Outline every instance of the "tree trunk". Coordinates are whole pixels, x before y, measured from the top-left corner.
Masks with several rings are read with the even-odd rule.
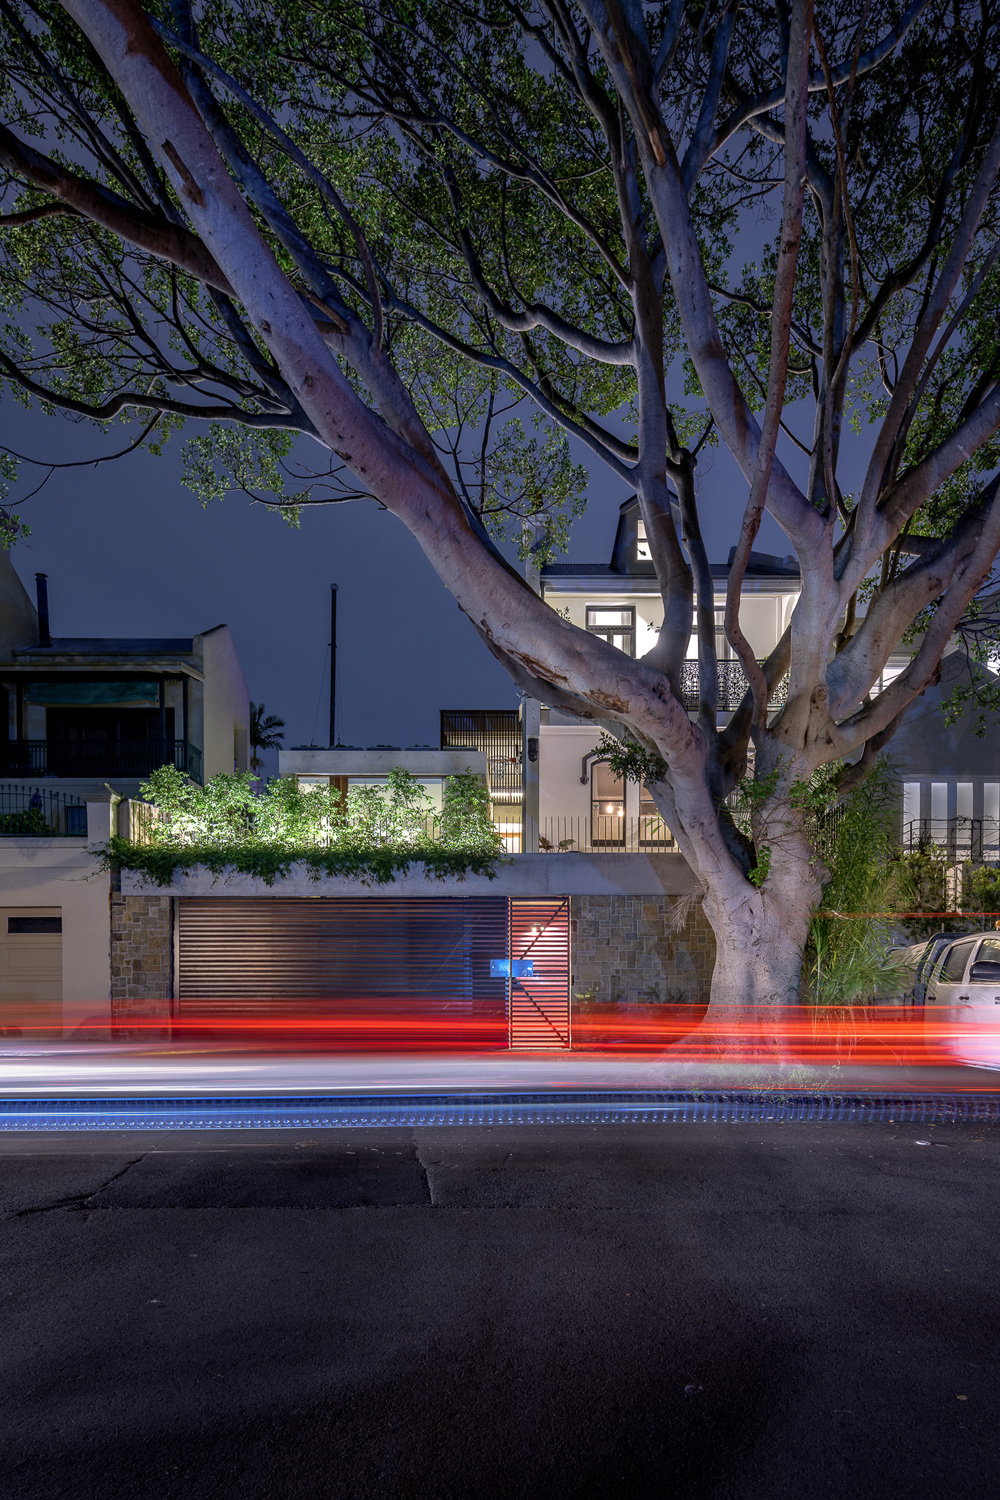
[[[720,1057],[775,1063],[798,1062],[792,1041],[800,999],[801,972],[814,896],[811,882],[791,893],[786,885],[777,895],[754,888],[748,880],[725,882],[721,890],[712,882],[704,898],[704,910],[716,936],[716,958],[709,1003],[702,1027],[706,1048]]]

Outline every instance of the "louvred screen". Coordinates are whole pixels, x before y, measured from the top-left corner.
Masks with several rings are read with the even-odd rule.
[[[533,901],[512,899],[510,903],[510,953],[512,970],[517,963],[522,973],[511,980],[509,1011],[509,1046],[514,1050],[568,1048],[571,1044],[569,977],[569,900]],[[523,971],[530,962],[530,973]]]

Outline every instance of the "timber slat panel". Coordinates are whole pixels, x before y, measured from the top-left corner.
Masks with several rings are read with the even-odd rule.
[[[510,954],[513,966],[517,960],[531,960],[533,974],[512,980],[509,1007],[509,1044],[512,1050],[564,1049],[571,1046],[571,1025],[569,983],[569,900],[528,900],[512,899],[510,905]]]

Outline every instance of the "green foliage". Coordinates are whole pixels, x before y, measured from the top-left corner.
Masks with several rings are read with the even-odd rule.
[[[0,815],[0,837],[36,837],[51,834],[52,830],[41,809],[36,807],[29,808]]]
[[[311,488],[290,495],[286,491],[286,470],[283,465],[294,447],[294,433],[282,430],[258,430],[249,432],[219,423],[211,423],[208,432],[197,435],[184,443],[182,481],[196,494],[203,508],[235,491],[279,514],[295,529],[299,527],[302,505],[311,498]]]
[[[1000,868],[993,866],[977,866],[965,865],[963,872],[961,906],[969,911],[1000,912]]]
[[[601,758],[606,759],[617,776],[625,780],[647,783],[662,779],[667,769],[665,762],[655,752],[648,750],[633,739],[623,740],[607,731],[603,731],[595,751]]]
[[[814,805],[825,844],[823,856],[830,874],[819,909],[812,921],[803,971],[803,992],[809,1003],[826,1006],[848,1006],[871,1003],[899,977],[887,955],[893,920],[876,914],[889,912],[898,901],[901,887],[896,852],[894,821],[895,782],[887,758],[879,761],[865,782],[838,805],[835,818],[821,811],[822,787],[799,795]]]
[[[17,482],[19,468],[19,461],[12,453],[0,450],[0,547],[9,551],[16,542],[26,539],[31,536],[31,527],[21,520],[20,516],[6,503],[12,486]]]
[[[947,893],[948,861],[946,851],[927,843],[910,850],[898,851],[894,860],[896,879],[897,906],[904,911],[944,912],[948,908]],[[930,936],[941,928],[941,918],[936,916],[925,918],[908,917],[903,921],[907,931],[914,941]]]
[[[747,875],[747,879],[754,885],[759,888],[763,885],[770,873],[772,858],[772,851],[771,846],[765,843],[760,845],[756,849],[756,863]]]
[[[476,874],[494,878],[505,849],[491,822],[488,793],[480,779],[468,772],[447,779],[442,814],[437,820],[421,783],[404,770],[390,771],[386,787],[351,787],[345,801],[334,787],[301,789],[294,777],[271,780],[262,796],[255,794],[250,772],[222,773],[199,787],[169,764],[157,770],[140,789],[154,809],[143,843],[113,837],[104,856],[109,867],[134,870],[156,885],[168,885],[179,871],[202,867],[217,876],[229,869],[262,879],[268,885],[289,874],[294,864],[303,863],[314,880],[326,875],[357,879],[363,884],[387,884],[420,863],[428,879]]]

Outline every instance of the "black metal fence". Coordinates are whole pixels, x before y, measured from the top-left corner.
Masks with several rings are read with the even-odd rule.
[[[968,860],[976,863],[1000,864],[1000,819],[956,817],[915,819],[904,822],[902,830],[902,848],[909,852],[921,850],[943,854],[956,863]]]
[[[16,838],[64,836],[85,837],[87,833],[87,808],[84,800],[62,793],[40,788],[0,786],[0,837]]]
[[[33,777],[48,776],[93,778],[102,777],[146,777],[164,764],[170,764],[201,782],[201,751],[183,740],[63,740],[41,739],[0,741],[0,775]]]

